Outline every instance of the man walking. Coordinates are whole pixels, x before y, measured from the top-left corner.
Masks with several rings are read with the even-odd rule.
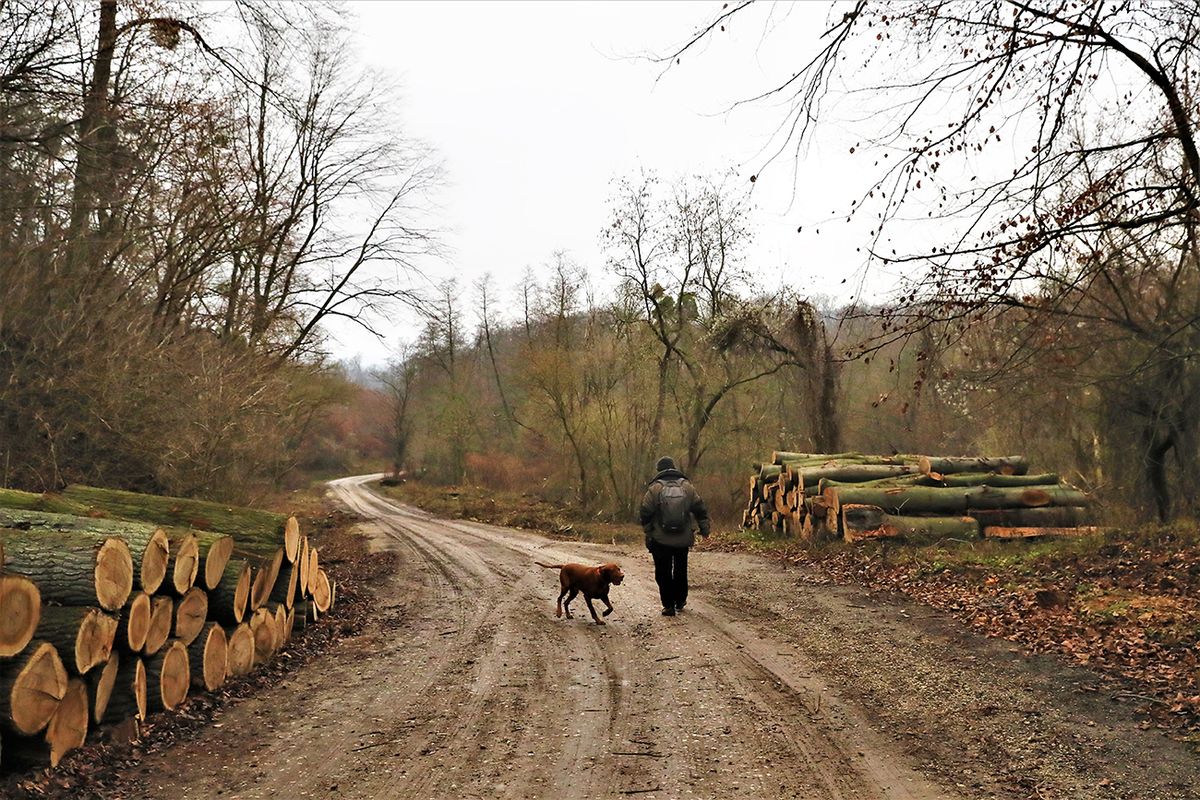
[[[710,522],[706,507],[693,485],[669,457],[662,457],[656,464],[657,473],[646,491],[640,510],[640,519],[645,535],[645,543],[654,560],[656,581],[658,585],[664,616],[673,616],[685,606],[688,592],[687,567],[688,550],[695,543],[695,534],[692,523],[693,517],[698,525],[700,534],[706,538],[710,532]]]

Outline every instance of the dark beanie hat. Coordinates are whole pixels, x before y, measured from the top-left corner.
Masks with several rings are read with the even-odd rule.
[[[656,464],[656,470],[660,472],[667,470],[671,470],[676,469],[676,465],[674,461],[671,457],[661,457]]]

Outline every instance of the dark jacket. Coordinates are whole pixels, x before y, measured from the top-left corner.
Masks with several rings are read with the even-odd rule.
[[[686,491],[690,499],[690,514],[696,521],[701,535],[707,537],[710,532],[710,523],[707,508],[693,486],[683,473],[676,469],[669,469],[658,473],[649,485],[642,502],[639,517],[646,536],[646,544],[648,548],[654,543],[675,547],[687,548],[695,544],[695,532],[690,524],[683,533],[669,534],[662,529],[658,512],[659,496],[665,483],[678,481]]]

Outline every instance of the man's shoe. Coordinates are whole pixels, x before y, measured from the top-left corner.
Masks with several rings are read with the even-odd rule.
[[[687,601],[683,601],[676,604],[676,607],[675,605],[677,611],[683,611]]]
[[[676,612],[674,608],[665,608],[661,611],[663,616],[675,616]]]
[[[685,607],[681,605],[676,607],[675,611],[677,612],[675,613],[683,613]]]

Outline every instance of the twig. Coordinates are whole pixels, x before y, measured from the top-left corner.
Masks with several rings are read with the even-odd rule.
[[[680,655],[671,655],[673,656],[668,656],[655,659],[656,662],[660,662],[672,660],[680,658]]]
[[[664,757],[664,754],[656,752],[623,751],[611,751],[611,755],[622,756],[636,756],[643,757],[660,758]]]
[[[1155,704],[1165,706],[1170,704],[1160,699],[1144,695],[1132,693],[1119,693],[1112,696],[1113,700],[1117,700],[1125,698],[1132,698]]]
[[[619,794],[628,795],[632,795],[660,791],[662,785],[656,785],[650,788],[636,789],[620,790]]]
[[[352,749],[350,752],[356,752],[397,742],[399,740],[385,740],[385,741],[364,745]]]

